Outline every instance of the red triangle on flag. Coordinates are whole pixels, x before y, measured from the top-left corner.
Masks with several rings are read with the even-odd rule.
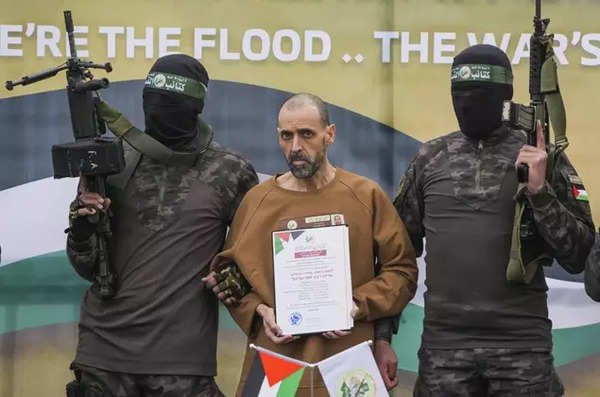
[[[258,352],[262,362],[264,371],[270,387],[272,386],[295,372],[303,367],[302,365],[274,356],[262,351]]]
[[[287,242],[289,241],[289,237],[291,233],[289,232],[282,232],[280,233],[276,233],[276,236],[283,240]]]
[[[572,187],[572,188],[575,199],[576,198],[579,196],[580,192],[573,184]]]

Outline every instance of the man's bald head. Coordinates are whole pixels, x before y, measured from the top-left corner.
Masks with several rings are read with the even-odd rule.
[[[291,96],[285,100],[282,104],[280,108],[279,115],[283,109],[290,110],[295,110],[307,106],[313,106],[317,109],[323,127],[327,127],[330,123],[328,111],[327,106],[323,100],[317,96],[309,93],[299,93]]]

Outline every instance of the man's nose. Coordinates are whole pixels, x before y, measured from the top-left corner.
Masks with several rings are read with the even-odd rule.
[[[302,150],[300,139],[298,135],[294,135],[292,142],[292,150],[293,152],[297,152]]]

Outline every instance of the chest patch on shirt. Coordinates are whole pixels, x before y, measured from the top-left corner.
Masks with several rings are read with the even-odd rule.
[[[278,230],[289,230],[311,228],[345,224],[345,219],[343,214],[335,213],[337,214],[327,214],[315,215],[291,218],[287,218],[279,220],[278,225]]]
[[[576,185],[583,185],[582,179],[579,176],[570,174],[569,176],[568,174],[568,178],[571,183],[571,184]]]

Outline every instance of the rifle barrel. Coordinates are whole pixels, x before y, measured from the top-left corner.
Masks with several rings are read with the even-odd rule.
[[[70,10],[64,10],[64,16],[65,22],[70,52],[70,58],[77,58],[77,53],[75,45],[74,33],[74,27],[71,12]]]

